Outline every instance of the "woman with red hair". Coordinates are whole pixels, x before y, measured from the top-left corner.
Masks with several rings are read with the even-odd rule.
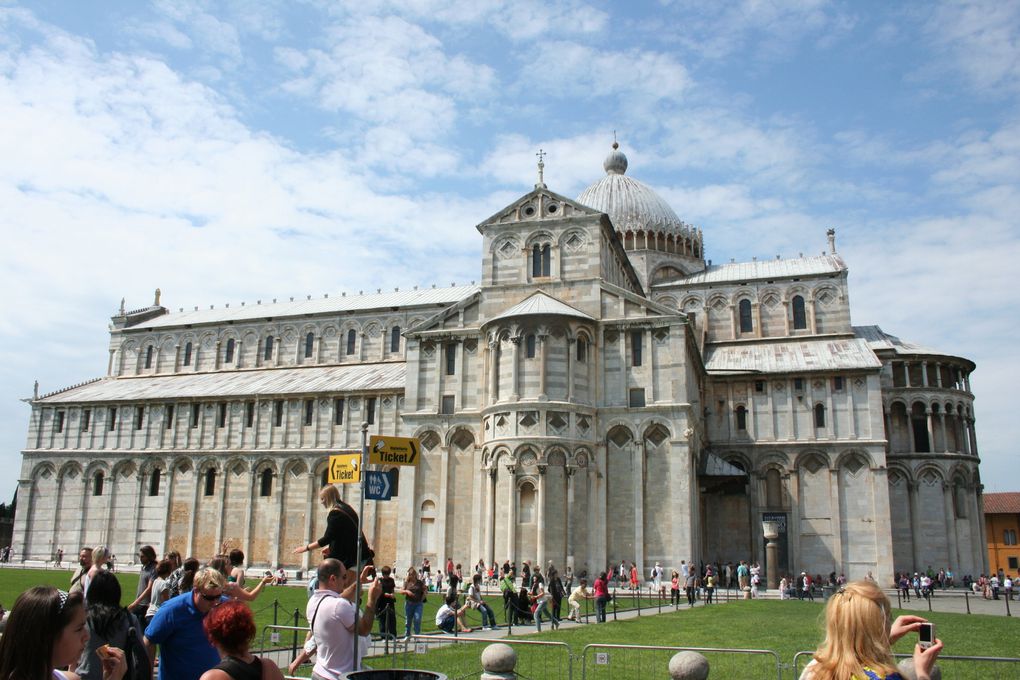
[[[249,607],[243,603],[236,600],[231,600],[216,607],[206,616],[203,623],[207,637],[223,658],[219,665],[203,674],[199,680],[283,680],[283,674],[273,662],[254,656],[250,651],[250,645],[256,633],[256,628],[253,615]]]

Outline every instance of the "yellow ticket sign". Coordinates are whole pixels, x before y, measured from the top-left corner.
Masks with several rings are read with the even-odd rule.
[[[420,456],[420,441],[416,438],[372,435],[370,439],[369,448],[369,463],[380,465],[402,465],[417,466]]]
[[[361,478],[361,453],[346,453],[329,456],[329,469],[328,483],[333,484],[343,484],[360,482]]]

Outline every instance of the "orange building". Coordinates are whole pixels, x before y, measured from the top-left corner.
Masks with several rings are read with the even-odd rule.
[[[1017,539],[1020,534],[1020,492],[1009,492],[1005,493],[984,493],[984,508],[989,564],[990,569],[994,572],[1000,568],[1015,575],[1020,569],[1020,546]]]

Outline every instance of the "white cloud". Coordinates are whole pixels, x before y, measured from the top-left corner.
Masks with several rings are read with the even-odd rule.
[[[830,0],[800,0],[793,2],[773,2],[766,0],[741,0],[737,2],[707,3],[696,0],[677,0],[667,3],[678,11],[672,32],[681,43],[687,46],[692,54],[708,61],[723,59],[743,50],[755,55],[753,61],[764,60],[772,61],[789,58],[803,42],[813,42],[821,47],[828,47],[845,37],[856,24],[856,19]]]
[[[1020,4],[995,0],[963,0],[935,4],[932,15],[924,28],[929,40],[942,53],[943,63],[963,74],[975,89],[989,96],[997,97],[1006,94],[1014,96],[1020,92]]]
[[[301,97],[313,99],[323,110],[347,114],[352,118],[350,125],[360,133],[352,136],[352,145],[361,150],[363,162],[392,169],[423,168],[426,175],[451,167],[452,151],[437,148],[436,143],[445,138],[458,120],[461,106],[474,107],[489,96],[495,84],[495,74],[490,66],[471,62],[463,56],[446,54],[442,43],[422,28],[401,18],[367,16],[334,25],[327,32],[329,46],[302,51],[292,47],[277,50],[277,60],[295,74],[283,86],[284,90]],[[369,145],[368,141],[383,142],[385,151],[398,154],[390,156]],[[410,157],[423,152],[431,159]]]
[[[542,42],[528,52],[518,85],[521,90],[528,89],[559,98],[575,97],[579,95],[600,97],[611,96],[620,98],[625,106],[639,104],[634,98],[646,101],[655,101],[661,99],[680,99],[690,82],[686,68],[672,56],[662,52],[634,49],[620,51],[604,50],[575,42],[563,41]]]
[[[519,0],[514,2],[499,0],[360,0],[343,3],[344,13],[357,14],[398,14],[420,21],[437,22],[451,26],[488,25],[515,41],[530,40],[549,34],[560,36],[598,33],[608,26],[609,16],[605,11],[592,5],[572,0]]]

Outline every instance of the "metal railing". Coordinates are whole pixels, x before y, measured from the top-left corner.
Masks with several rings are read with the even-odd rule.
[[[582,680],[594,679],[664,677],[672,656],[679,652],[690,651],[703,655],[709,662],[711,670],[710,677],[752,679],[757,678],[783,680],[783,667],[779,655],[775,651],[768,650],[610,644],[595,644],[585,645],[580,655]]]

